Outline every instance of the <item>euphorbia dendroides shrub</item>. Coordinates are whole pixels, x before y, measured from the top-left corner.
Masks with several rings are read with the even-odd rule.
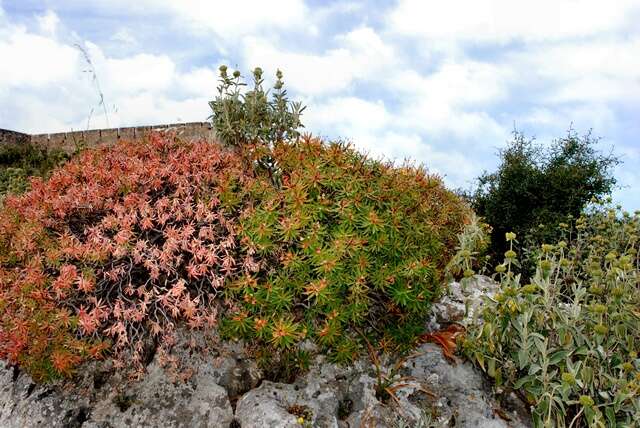
[[[438,291],[442,271],[456,243],[456,238],[467,212],[458,198],[444,188],[440,179],[412,166],[396,166],[375,161],[342,144],[326,145],[312,138],[295,144],[276,144],[272,154],[278,166],[278,187],[260,179],[249,189],[251,201],[239,219],[243,245],[266,262],[265,269],[241,276],[227,287],[227,294],[242,304],[240,311],[225,324],[233,333],[258,337],[275,345],[286,347],[307,336],[330,348],[334,359],[344,362],[352,359],[361,343],[358,326],[389,345],[409,344],[421,329],[430,303]]]
[[[7,197],[0,219],[0,356],[27,369],[39,380],[69,373],[84,360],[110,355],[118,366],[142,367],[150,346],[171,346],[176,325],[180,323],[195,329],[215,327],[221,319],[224,333],[251,339],[265,348],[286,349],[307,337],[326,347],[337,360],[348,361],[358,351],[361,333],[390,347],[413,342],[430,302],[437,292],[440,274],[455,244],[455,237],[468,213],[466,207],[435,178],[419,168],[386,164],[370,160],[347,146],[306,138],[293,143],[276,143],[272,153],[277,169],[263,173],[251,166],[246,153],[203,142],[181,142],[167,136],[153,135],[148,141],[84,151],[45,181],[35,179],[28,194]]]

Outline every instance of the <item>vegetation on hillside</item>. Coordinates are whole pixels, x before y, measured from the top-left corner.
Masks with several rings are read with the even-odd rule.
[[[472,207],[492,228],[490,251],[495,263],[499,262],[503,253],[509,249],[510,243],[505,240],[505,233],[515,232],[526,246],[535,246],[558,239],[559,231],[556,226],[561,223],[570,224],[577,218],[592,199],[610,194],[616,182],[611,170],[619,162],[616,156],[599,153],[595,147],[598,141],[589,134],[581,136],[570,130],[566,136],[555,141],[547,147],[525,138],[522,133],[515,133],[513,139],[500,154],[501,163],[494,173],[485,172],[478,180],[478,186],[471,196]],[[531,263],[523,259],[525,274],[532,274],[534,269]]]
[[[309,338],[328,350],[333,360],[347,362],[357,356],[365,340],[376,341],[386,350],[412,345],[420,333],[431,302],[438,294],[444,269],[469,210],[457,196],[445,189],[440,179],[411,164],[398,166],[372,160],[345,145],[297,135],[287,132],[261,136],[234,150],[204,142],[179,142],[168,136],[155,135],[145,142],[123,142],[113,147],[83,151],[45,180],[34,180],[31,190],[23,195],[7,197],[0,218],[0,356],[20,365],[42,380],[69,373],[82,361],[110,354],[119,366],[142,366],[156,344],[172,345],[175,326],[182,322],[192,328],[211,328],[220,322],[223,334],[245,338],[277,353]]]
[[[536,252],[536,272],[528,281],[514,271],[519,256],[515,250],[516,234],[508,232],[504,237],[509,246],[503,263],[495,267],[502,290],[492,299],[488,299],[481,316],[468,332],[463,345],[463,353],[494,379],[497,390],[505,396],[515,390],[532,406],[534,427],[559,426],[637,426],[640,422],[640,360],[637,353],[640,348],[640,260],[638,251],[640,235],[640,212],[632,214],[602,205],[596,205],[578,218],[571,227],[567,225],[555,230],[560,239],[553,244],[543,244]]]
[[[263,90],[263,70],[255,68],[250,88],[239,73],[222,65],[217,96],[211,102],[213,124],[222,144],[178,140],[170,135],[153,134],[148,140],[79,152],[70,160],[60,153],[47,153],[31,147],[0,147],[0,194],[8,193],[0,210],[0,358],[18,364],[40,381],[71,374],[85,360],[112,357],[116,367],[143,368],[158,347],[172,347],[177,326],[217,332],[255,344],[255,355],[267,362],[272,373],[290,380],[310,359],[297,345],[311,339],[336,362],[349,362],[367,348],[385,351],[407,350],[420,339],[431,302],[438,297],[447,274],[466,279],[486,269],[494,270],[501,287],[460,340],[461,352],[494,380],[496,391],[505,396],[515,391],[531,406],[534,426],[636,426],[640,424],[640,212],[631,214],[602,203],[587,204],[610,192],[616,183],[610,172],[619,159],[595,151],[596,139],[571,132],[547,150],[518,134],[501,155],[501,164],[495,173],[484,173],[471,200],[477,214],[420,166],[375,161],[344,144],[327,142],[301,133],[303,106],[288,99],[280,70],[272,90]]]
[[[29,176],[46,177],[52,169],[66,161],[70,157],[61,150],[53,150],[49,151],[31,144],[24,144],[8,143],[0,145],[0,202],[7,193],[19,194],[25,191],[29,188]]]

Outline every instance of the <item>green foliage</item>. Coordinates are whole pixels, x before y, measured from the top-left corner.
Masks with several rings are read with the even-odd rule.
[[[263,261],[263,265],[251,271],[227,287],[226,297],[239,303],[238,309],[224,323],[225,331],[255,340],[277,349],[288,349],[304,338],[310,338],[329,350],[334,361],[350,362],[362,347],[362,340],[354,329],[362,329],[371,341],[383,340],[391,346],[410,346],[422,331],[424,319],[431,302],[438,293],[445,266],[455,247],[455,238],[469,212],[460,199],[444,188],[440,179],[426,174],[423,169],[405,165],[399,167],[372,160],[343,144],[326,144],[317,139],[305,138],[293,144],[277,144],[271,154],[279,167],[282,186],[273,186],[266,176],[256,181],[243,198],[252,201],[240,216],[241,241],[246,252]]]
[[[278,70],[276,74],[277,79],[273,87],[274,91],[269,101],[269,90],[265,91],[263,87],[263,70],[258,67],[253,70],[253,88],[247,91],[242,90],[247,86],[238,70],[234,71],[229,77],[226,64],[219,67],[220,75],[218,90],[218,94],[214,100],[209,103],[212,110],[211,118],[217,136],[227,145],[236,147],[247,144],[270,145],[274,142],[295,139],[299,136],[298,128],[304,127],[299,119],[305,108],[300,102],[293,102],[289,101],[284,85],[282,72]]]
[[[66,160],[70,157],[60,150],[48,151],[30,144],[2,144],[0,147],[0,201],[5,194],[10,193],[18,194],[26,191],[29,187],[29,177],[33,176],[46,177],[53,168]]]
[[[270,348],[259,348],[256,352],[256,360],[263,373],[265,379],[275,382],[293,383],[298,376],[308,371],[311,361],[311,354],[305,350],[296,348],[275,353]]]
[[[517,260],[514,248],[515,234],[506,234],[505,240],[510,246],[503,263],[497,267],[502,290],[487,305],[482,313],[483,321],[472,326],[463,345],[464,353],[493,378],[498,389],[506,393],[515,389],[532,405],[534,426],[605,426],[616,427],[637,426],[640,422],[640,360],[637,353],[640,348],[640,260],[638,253],[640,230],[640,211],[634,215],[600,205],[576,220],[573,228],[565,228],[557,231],[562,240],[553,245],[543,244],[536,253],[536,272],[529,282],[521,284],[521,275],[514,273],[513,267]]]
[[[446,271],[456,279],[460,277],[468,278],[479,272],[483,271],[487,268],[488,257],[486,253],[490,243],[490,237],[491,229],[489,225],[485,223],[473,212],[464,227],[463,231],[457,236],[458,244],[456,247],[456,252],[448,264]]]
[[[526,242],[539,243],[552,241],[558,238],[556,225],[577,218],[591,198],[609,194],[615,184],[611,169],[619,162],[615,156],[598,153],[594,147],[598,140],[587,134],[581,137],[570,130],[566,137],[556,140],[548,149],[527,139],[520,133],[516,133],[507,148],[500,152],[501,164],[496,172],[483,174],[479,179],[479,184],[471,198],[474,210],[492,226],[491,255],[499,259],[509,246],[504,237],[506,232],[513,231]]]

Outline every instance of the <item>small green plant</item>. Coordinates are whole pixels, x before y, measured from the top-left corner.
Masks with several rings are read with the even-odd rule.
[[[562,239],[554,244],[543,244],[536,253],[536,272],[530,280],[523,284],[521,275],[513,271],[518,259],[514,245],[516,237],[515,233],[505,233],[505,241],[509,244],[503,263],[495,267],[502,290],[487,305],[482,314],[483,321],[471,326],[463,346],[464,353],[494,379],[497,389],[505,393],[516,390],[532,407],[534,427],[596,426],[623,427],[639,426],[640,420],[640,360],[637,353],[640,348],[640,261],[638,254],[640,231],[640,211],[632,215],[619,209],[598,205],[576,220],[574,225],[558,232]]]
[[[247,85],[241,75],[240,71],[235,70],[230,77],[226,64],[219,67],[220,75],[218,90],[218,95],[209,104],[212,110],[211,118],[217,136],[227,145],[237,147],[247,144],[265,145],[269,146],[280,141],[294,140],[300,135],[298,130],[303,127],[300,119],[305,107],[299,102],[293,102],[288,99],[287,92],[284,88],[283,73],[278,69],[270,100],[269,90],[264,90],[263,70],[257,66],[252,72],[253,86],[250,90],[244,90]]]
[[[474,212],[469,217],[462,232],[457,236],[458,244],[456,247],[456,252],[447,266],[446,273],[456,278],[470,278],[475,274],[483,271],[487,268],[488,258],[486,254],[488,248],[490,244],[490,237],[491,229],[489,225],[483,222]]]
[[[412,387],[430,396],[434,397],[433,393],[417,382],[415,378],[408,376],[403,376],[401,373],[404,366],[410,359],[415,357],[419,354],[414,354],[396,358],[395,363],[387,368],[382,362],[384,348],[376,350],[363,334],[362,337],[366,344],[369,357],[374,367],[376,384],[374,386],[376,398],[382,403],[387,404],[391,399],[395,404],[399,405],[399,400],[396,394],[398,390],[408,387]]]
[[[29,189],[29,177],[33,176],[42,177],[47,177],[52,169],[69,159],[70,156],[64,152],[59,150],[47,150],[29,143],[27,144],[4,144],[0,145],[0,202],[6,193],[20,194]]]
[[[212,110],[211,120],[217,137],[226,145],[237,149],[241,154],[245,162],[251,162],[255,172],[265,171],[275,185],[281,185],[279,170],[272,152],[276,144],[295,141],[300,135],[299,130],[304,127],[300,119],[306,107],[300,102],[289,101],[287,92],[284,88],[283,73],[278,69],[272,93],[264,88],[263,70],[257,66],[252,73],[253,81],[251,89],[246,90],[247,85],[238,69],[229,76],[226,64],[219,67],[220,76],[217,97],[209,103]]]
[[[311,356],[310,352],[305,350],[296,348],[275,353],[270,348],[260,348],[256,350],[255,355],[258,365],[262,371],[265,379],[275,382],[293,383],[298,376],[307,372],[310,366],[311,360]]]

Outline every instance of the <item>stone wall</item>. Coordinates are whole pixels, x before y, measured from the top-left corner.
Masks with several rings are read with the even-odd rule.
[[[61,149],[71,153],[80,144],[90,147],[115,144],[118,140],[133,140],[143,138],[153,131],[163,131],[175,133],[179,137],[185,139],[203,139],[211,142],[216,138],[211,124],[207,122],[193,122],[191,123],[183,123],[133,127],[103,129],[31,135],[0,129],[0,144],[8,142],[26,143],[30,141],[35,144],[50,149]]]
[[[29,142],[31,137],[30,135],[18,132],[8,130],[0,129],[0,144],[24,144]]]

